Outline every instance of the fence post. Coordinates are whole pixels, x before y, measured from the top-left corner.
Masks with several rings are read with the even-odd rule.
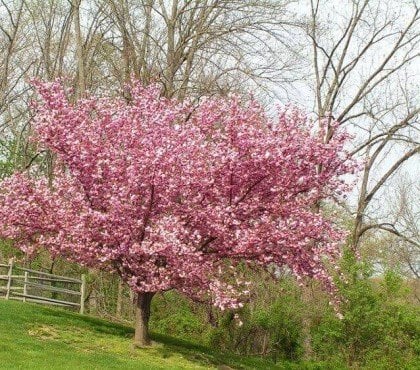
[[[13,266],[14,262],[13,258],[9,260],[8,280],[7,282],[6,293],[6,300],[8,300],[10,296],[10,295],[12,280]]]
[[[23,302],[26,302],[27,288],[28,277],[29,273],[26,271],[25,270],[24,277],[23,294],[24,294],[23,298]]]
[[[85,274],[82,274],[81,277],[81,283],[80,292],[81,296],[80,301],[80,314],[84,314],[85,293],[86,285],[86,279]]]

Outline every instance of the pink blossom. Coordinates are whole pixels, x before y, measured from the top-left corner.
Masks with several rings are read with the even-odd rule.
[[[310,209],[316,202],[348,190],[340,176],[353,171],[354,165],[344,147],[347,136],[339,133],[326,145],[312,123],[300,110],[290,107],[280,110],[276,120],[269,120],[255,100],[243,104],[238,98],[222,99],[208,99],[195,106],[161,97],[157,86],[144,87],[135,82],[131,89],[132,102],[117,98],[99,98],[92,96],[72,104],[66,97],[66,91],[59,82],[48,83],[34,82],[41,99],[35,106],[34,135],[33,139],[56,154],[57,161],[52,182],[24,173],[18,173],[2,182],[0,196],[0,235],[14,240],[16,246],[29,254],[41,247],[80,264],[117,272],[136,292],[152,292],[177,289],[195,299],[209,299],[219,308],[240,307],[241,288],[247,295],[246,279],[238,278],[234,269],[225,268],[227,259],[233,265],[240,261],[268,264],[287,265],[298,278],[308,276],[321,280],[330,291],[335,290],[324,263],[333,263],[339,255],[339,246],[345,235],[333,223]]]

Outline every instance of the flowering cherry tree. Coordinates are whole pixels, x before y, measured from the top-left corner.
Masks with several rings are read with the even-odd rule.
[[[251,262],[263,265],[275,264],[288,266],[298,279],[308,276],[321,280],[330,292],[334,287],[325,267],[325,261],[334,262],[339,254],[338,244],[344,235],[330,222],[312,210],[314,204],[327,197],[345,191],[346,186],[340,176],[352,170],[353,166],[343,146],[346,140],[346,135],[337,135],[327,145],[322,142],[323,129],[313,129],[316,125],[296,108],[282,109],[275,120],[269,119],[255,100],[242,104],[238,98],[204,100],[197,107],[161,97],[158,87],[133,84],[130,102],[117,98],[102,98],[91,96],[74,103],[69,102],[66,91],[59,82],[47,83],[34,82],[41,100],[34,105],[34,140],[56,154],[57,160],[53,180],[25,173],[18,173],[2,182],[0,193],[0,235],[14,240],[16,246],[29,254],[41,247],[80,264],[117,272],[136,294],[136,324],[135,341],[141,345],[149,345],[148,326],[151,299],[156,292],[176,289],[194,299],[206,299],[222,309],[239,307],[243,281],[222,280],[226,266],[234,267],[237,262]]]

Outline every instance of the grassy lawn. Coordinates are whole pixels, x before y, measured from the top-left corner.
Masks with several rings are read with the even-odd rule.
[[[31,304],[4,300],[0,299],[0,369],[133,369],[227,369],[231,368],[254,369],[287,369],[320,368],[316,366],[306,366],[290,364],[277,364],[257,358],[247,358],[218,352],[198,345],[161,335],[152,335],[156,344],[149,349],[131,349],[132,328],[87,316],[82,316],[68,311]]]

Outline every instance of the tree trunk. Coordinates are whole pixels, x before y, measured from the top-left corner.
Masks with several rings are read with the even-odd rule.
[[[117,296],[116,309],[116,316],[117,318],[121,318],[122,316],[122,307],[123,299],[124,287],[124,283],[122,279],[120,278],[119,277],[118,286]]]
[[[80,98],[85,96],[86,87],[84,61],[84,53],[83,46],[84,42],[83,42],[81,29],[80,18],[80,10],[81,0],[73,0],[72,3],[74,14],[74,28],[76,40],[77,71],[78,80],[77,83],[77,97]]]
[[[135,309],[136,313],[134,344],[134,346],[139,347],[151,346],[151,341],[149,335],[149,323],[151,302],[155,292],[146,292],[144,293],[138,293],[136,297],[136,305]]]

